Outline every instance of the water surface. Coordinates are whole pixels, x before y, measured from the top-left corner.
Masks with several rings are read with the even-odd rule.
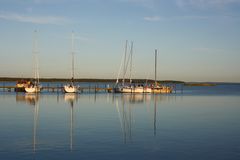
[[[137,95],[125,94],[114,94],[108,93],[90,94],[86,93],[77,95],[57,93],[42,93],[38,95],[21,93],[20,94],[3,92],[0,93],[0,159],[108,159],[198,159],[220,159],[236,160],[240,159],[240,103],[239,84],[232,88],[232,90],[225,86],[220,86],[213,88],[199,87],[187,88],[181,93],[166,95],[136,94]]]

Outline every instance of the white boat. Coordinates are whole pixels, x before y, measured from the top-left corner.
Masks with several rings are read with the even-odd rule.
[[[41,86],[38,86],[35,85],[27,87],[26,86],[25,91],[28,93],[36,93],[41,91]]]
[[[133,89],[132,93],[143,93],[144,91],[144,90],[143,86],[139,86],[141,85],[137,86],[134,86]]]
[[[41,86],[39,82],[39,73],[38,60],[37,53],[38,55],[37,46],[37,32],[35,29],[34,34],[34,42],[33,53],[35,61],[34,66],[34,82],[33,84],[29,84],[29,85],[25,87],[25,91],[28,93],[36,93],[40,92],[42,87]]]
[[[156,86],[153,88],[152,89],[153,92],[156,93],[172,93],[172,88],[167,86],[163,86],[157,85],[159,86]]]
[[[72,39],[72,49],[71,53],[72,57],[72,70],[71,72],[72,76],[70,84],[64,85],[64,92],[67,93],[77,93],[79,88],[78,86],[74,85],[74,51],[75,53],[74,48],[74,34],[72,31],[72,37],[71,35]]]
[[[143,92],[146,93],[151,93],[152,92],[152,88],[148,86],[144,86],[143,88]]]
[[[118,87],[122,90],[119,91],[122,93],[143,93],[143,87],[141,86],[135,86],[131,85],[133,86],[126,86]]]
[[[130,86],[121,86],[123,87],[118,87],[120,88],[120,92],[123,93],[132,93],[133,88]]]
[[[78,87],[73,85],[74,84],[67,84],[69,85],[64,85],[64,89],[65,93],[74,93],[78,92]]]

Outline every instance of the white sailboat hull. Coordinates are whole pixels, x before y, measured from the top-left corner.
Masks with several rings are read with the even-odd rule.
[[[41,87],[39,86],[31,86],[29,87],[25,87],[25,91],[28,93],[37,93],[41,91]]]
[[[122,93],[143,93],[144,91],[143,87],[136,87],[130,86],[132,87],[126,86],[122,86],[124,87],[119,87],[115,89],[115,92]]]
[[[144,90],[143,87],[134,87],[132,91],[132,93],[143,93]]]
[[[65,85],[64,88],[64,92],[69,93],[76,93],[78,91],[78,87],[77,86]]]
[[[132,88],[130,87],[122,87],[121,90],[122,93],[131,93],[132,92]]]
[[[152,89],[148,87],[144,87],[143,92],[146,93],[151,93],[152,91]]]
[[[172,89],[173,88],[164,86],[162,87],[154,87],[152,90],[153,93],[172,93]]]
[[[129,87],[126,87],[120,86],[116,88],[113,90],[117,93],[131,93],[132,91],[133,90]]]

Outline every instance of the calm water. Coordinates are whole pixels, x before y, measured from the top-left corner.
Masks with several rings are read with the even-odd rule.
[[[185,87],[183,93],[164,95],[139,94],[135,95],[125,94],[110,94],[106,93],[92,94],[81,94],[77,95],[67,94],[42,93],[38,95],[9,93],[5,92],[0,92],[0,159],[93,159],[159,159],[194,160],[199,159],[236,160],[240,160],[240,85],[224,85],[213,87]]]

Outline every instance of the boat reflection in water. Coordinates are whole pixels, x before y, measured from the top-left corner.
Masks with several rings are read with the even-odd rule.
[[[37,134],[37,130],[39,115],[39,103],[38,98],[39,96],[35,94],[29,95],[28,94],[24,96],[26,96],[26,99],[30,100],[28,101],[32,103],[33,101],[34,105],[34,117],[33,132],[33,150],[35,154],[36,151],[36,146],[37,142],[36,138]]]
[[[174,96],[151,94],[103,94],[98,97],[101,104],[105,99],[107,104],[112,102],[112,106],[117,107],[113,114],[118,114],[118,118],[120,123],[116,125],[119,129],[121,126],[121,130],[123,138],[123,143],[132,143],[133,141],[134,135],[138,134],[134,128],[138,128],[138,133],[140,128],[136,125],[143,125],[139,121],[143,120],[144,121],[148,119],[145,118],[150,112],[150,125],[148,123],[148,130],[149,126],[152,128],[150,134],[156,136],[157,134],[157,118],[157,107],[159,107],[160,103],[167,101],[174,99]],[[32,146],[34,154],[38,150],[37,146],[41,147],[37,142],[37,136],[39,116],[39,106],[40,98],[44,99],[53,98],[53,99],[58,98],[62,99],[64,101],[57,101],[57,103],[65,102],[65,104],[59,106],[69,107],[69,113],[64,112],[63,114],[67,116],[68,121],[69,125],[64,125],[64,129],[66,126],[69,130],[69,145],[65,146],[68,148],[69,147],[72,152],[76,147],[76,151],[78,145],[74,145],[75,136],[80,136],[79,134],[77,135],[74,134],[74,121],[75,123],[74,114],[74,108],[78,102],[78,100],[84,101],[90,97],[94,98],[95,95],[82,95],[81,99],[78,99],[79,94],[71,93],[66,93],[60,96],[56,95],[50,95],[28,94],[16,94],[16,102],[23,102],[33,107],[33,133]],[[143,110],[139,116],[139,110]],[[103,105],[102,109],[106,109]],[[51,143],[46,145],[52,145]],[[112,101],[110,100],[112,97]],[[97,125],[95,128],[97,129]]]
[[[25,94],[16,94],[16,102],[23,102],[29,105],[34,106],[35,106],[38,101],[39,101],[39,94],[35,94],[27,93]]]
[[[32,144],[32,148],[34,153],[36,152],[37,138],[37,130],[39,118],[39,94],[35,94],[28,93],[24,94],[16,94],[16,102],[23,102],[31,106],[33,106],[33,126],[32,133],[33,131]]]
[[[73,131],[74,117],[73,118],[74,114],[73,116],[74,102],[78,101],[77,100],[77,97],[78,95],[74,93],[65,93],[64,98],[64,100],[70,104],[70,148],[71,152],[73,149]]]
[[[32,146],[33,152],[36,153],[37,149],[37,134],[39,118],[39,104],[40,96],[39,94],[35,94],[28,93],[24,94],[16,94],[16,102],[20,103],[22,102],[27,104],[28,105],[32,106],[33,112],[33,126],[32,133],[33,131]],[[62,99],[70,105],[67,106],[70,106],[70,130],[69,134],[70,140],[70,149],[72,152],[73,148],[73,139],[74,121],[74,105],[77,101],[78,95],[74,93],[65,93]],[[40,98],[47,98],[44,96]],[[58,96],[57,97],[58,99]]]
[[[127,94],[122,94],[121,97],[122,101],[132,103],[139,103],[150,102],[151,100],[151,95],[149,94],[133,94],[125,93]]]
[[[132,118],[131,103],[126,103],[126,100],[131,100],[130,94],[125,96],[122,96],[120,102],[118,98],[115,100],[116,105],[116,109],[118,113],[120,123],[122,132],[123,134],[124,142],[126,145],[127,141],[131,141],[132,137]]]
[[[134,123],[133,107],[138,104],[150,102],[151,98],[151,95],[147,94],[121,94],[120,96],[115,98],[115,104],[119,119],[122,132],[123,136],[123,140],[125,144],[132,141],[133,130],[134,126],[133,125]]]
[[[159,102],[165,102],[170,100],[174,100],[174,96],[163,95],[153,94],[122,94],[119,96],[115,97],[114,101],[115,101],[116,110],[117,110],[119,118],[121,128],[123,136],[124,142],[125,143],[132,141],[133,135],[134,130],[133,130],[135,122],[136,119],[139,119],[138,115],[134,116],[134,112],[138,107],[142,107],[146,106],[147,107],[147,111],[150,113],[150,117],[151,123],[153,127],[151,127],[153,130],[153,135],[156,136],[157,134],[157,118],[158,120],[157,116],[157,109],[159,106]]]

